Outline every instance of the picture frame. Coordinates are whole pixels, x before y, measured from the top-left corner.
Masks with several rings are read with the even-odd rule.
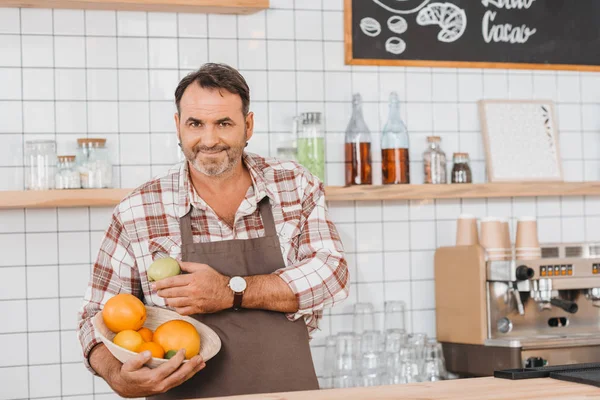
[[[481,124],[481,130],[486,158],[486,165],[488,182],[563,182],[564,178],[558,139],[559,133],[555,113],[554,103],[550,100],[480,100],[478,104]]]

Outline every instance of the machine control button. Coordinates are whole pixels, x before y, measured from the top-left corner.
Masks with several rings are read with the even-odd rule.
[[[543,367],[547,365],[547,360],[544,359],[540,357],[531,357],[526,360],[525,364],[525,368],[534,368]]]
[[[505,334],[510,332],[511,331],[513,326],[511,320],[505,317],[501,318],[497,321],[497,330],[500,332]]]

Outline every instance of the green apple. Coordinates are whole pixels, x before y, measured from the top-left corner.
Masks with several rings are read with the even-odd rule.
[[[179,275],[181,272],[179,264],[175,259],[168,257],[166,258],[161,258],[154,261],[149,268],[147,272],[150,281],[158,281],[165,278],[173,276]]]

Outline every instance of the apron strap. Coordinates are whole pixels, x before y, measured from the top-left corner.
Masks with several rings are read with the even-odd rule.
[[[195,250],[193,244],[193,236],[191,222],[191,216],[193,208],[191,207],[189,212],[180,219],[180,227],[182,246],[182,253],[189,251],[193,253]]]
[[[264,197],[259,204],[259,208],[265,230],[265,236],[270,237],[276,236],[276,231],[275,226],[274,219],[271,206],[268,197]]]

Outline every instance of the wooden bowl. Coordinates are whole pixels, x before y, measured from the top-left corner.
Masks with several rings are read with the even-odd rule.
[[[201,341],[201,345],[200,354],[205,362],[214,357],[219,351],[221,347],[221,341],[217,334],[210,328],[206,325],[190,317],[183,316],[173,311],[156,307],[150,307],[146,306],[147,316],[144,326],[154,331],[157,327],[166,322],[173,320],[182,320],[191,323],[196,329],[200,335]],[[96,332],[110,352],[120,361],[124,363],[138,354],[116,345],[112,341],[116,334],[109,330],[105,324],[102,317],[102,313],[98,312],[93,318],[92,321]],[[155,358],[154,357],[145,365],[151,368],[155,368],[170,360]],[[184,363],[190,361],[185,359]]]

